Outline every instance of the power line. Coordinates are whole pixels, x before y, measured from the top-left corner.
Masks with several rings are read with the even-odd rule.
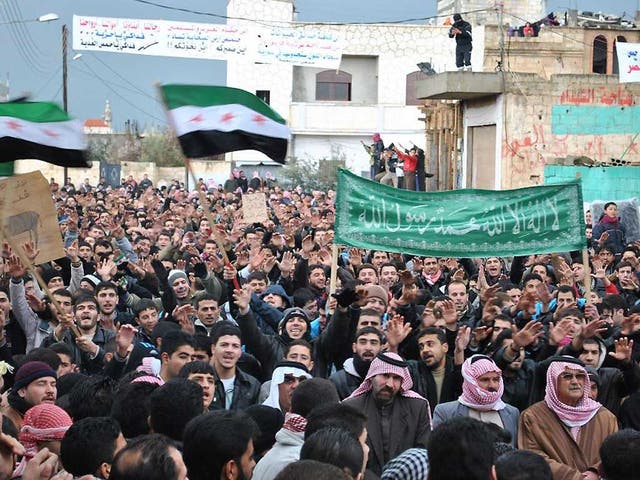
[[[135,109],[156,120],[162,122],[166,122],[166,119],[162,119],[150,113],[131,102],[123,96],[116,90],[109,85],[109,82],[105,81],[102,77],[95,72],[87,62],[83,62],[83,65],[87,67],[91,75],[97,79],[108,89],[115,95],[127,104]],[[86,74],[89,73],[84,71],[81,69],[77,69],[82,72]],[[125,87],[119,86],[120,89]]]
[[[350,22],[293,22],[273,20],[257,20],[252,18],[240,17],[236,17],[189,9],[182,7],[178,7],[162,4],[149,0],[131,0],[135,2],[153,6],[164,9],[197,15],[211,17],[226,20],[240,20],[267,26],[281,25],[288,22],[293,27],[303,27],[311,25],[325,25],[329,26],[334,25],[352,25],[399,24],[410,22],[423,21],[447,17],[450,15],[436,15],[423,17],[386,21]],[[495,10],[495,7],[459,12],[461,14],[467,14],[483,12]]]
[[[2,16],[7,20],[9,33],[13,42],[17,49],[20,56],[26,64],[27,64],[32,68],[39,73],[46,73],[31,56],[21,41],[19,33],[15,28],[15,24],[12,17],[9,14],[5,3],[0,3],[3,7]]]
[[[36,100],[39,95],[49,84],[54,77],[59,74],[60,71],[62,67],[61,64],[50,76],[41,87],[37,89],[33,96]]]
[[[149,94],[134,84],[129,80],[107,64],[107,63],[102,60],[96,55],[90,52],[91,57],[93,58],[122,80],[127,84],[131,86],[139,94],[159,103],[161,102],[155,97]]]
[[[20,40],[30,54],[31,58],[41,67],[43,72],[49,72],[51,68],[47,66],[53,66],[50,55],[45,55],[35,43],[29,31],[26,27],[21,11],[17,5],[12,0],[5,3],[6,7],[11,11],[12,19],[15,23],[14,26]]]

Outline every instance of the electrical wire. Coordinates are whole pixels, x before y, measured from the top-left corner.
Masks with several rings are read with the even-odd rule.
[[[41,87],[39,87],[33,95],[33,99],[37,99],[39,95],[49,84],[54,77],[59,74],[59,73],[62,68],[61,64],[50,76]]]
[[[2,10],[2,16],[6,21],[9,28],[8,29],[10,35],[13,43],[16,47],[20,56],[29,67],[39,73],[46,73],[38,63],[37,61],[33,59],[21,41],[20,36],[15,27],[15,22],[9,14],[5,4],[1,2]]]
[[[52,61],[52,56],[44,53],[34,41],[26,25],[19,7],[15,2],[15,0],[8,0],[5,4],[12,13],[11,13],[15,28],[18,33],[18,37],[37,65],[41,67],[42,71],[46,73],[50,72],[54,65]]]
[[[137,93],[150,99],[161,104],[157,97],[151,95],[147,92],[138,87],[102,60],[96,55],[90,52],[88,52],[92,58],[96,60],[118,77],[133,88]]]
[[[161,122],[166,123],[166,119],[162,119],[150,113],[131,102],[111,86],[110,83],[105,80],[99,75],[95,72],[87,62],[83,62],[83,65],[86,66],[90,73],[90,75],[100,81],[106,88],[123,101],[128,105],[146,115],[156,120]],[[88,72],[78,69],[78,71],[87,74]],[[124,88],[120,84],[118,88]]]
[[[356,22],[293,22],[273,20],[257,20],[252,18],[240,17],[236,17],[189,9],[182,7],[178,7],[162,4],[149,0],[132,0],[132,1],[164,9],[197,15],[211,17],[226,20],[240,20],[267,26],[281,25],[286,23],[293,27],[303,27],[311,25],[352,25],[399,24],[410,22],[423,21],[440,18],[444,18],[451,15],[436,15],[425,17],[386,21]],[[495,7],[488,8],[459,12],[461,14],[467,14],[497,10]]]

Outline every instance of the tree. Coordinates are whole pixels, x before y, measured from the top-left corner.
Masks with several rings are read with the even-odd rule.
[[[299,185],[304,185],[306,190],[319,190],[326,191],[329,189],[336,189],[337,183],[337,169],[345,167],[345,159],[328,159],[324,158],[319,160],[311,159],[303,159],[292,157],[282,169],[282,177],[281,184],[293,188]]]

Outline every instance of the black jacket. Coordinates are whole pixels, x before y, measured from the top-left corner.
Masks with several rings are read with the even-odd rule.
[[[461,367],[455,365],[452,358],[447,355],[445,367],[445,373],[440,396],[438,402],[436,384],[432,372],[423,361],[409,360],[408,364],[413,384],[412,390],[427,398],[432,413],[438,403],[442,403],[457,400],[462,392],[462,380]]]
[[[230,410],[243,410],[252,405],[257,404],[260,391],[260,384],[254,377],[243,372],[239,369],[236,369],[236,374],[234,384],[234,390]],[[214,397],[211,404],[210,409],[226,409],[225,400],[226,398],[224,386],[222,382],[216,374],[215,379],[215,386]]]
[[[110,330],[106,330],[98,326],[91,341],[100,347],[95,358],[91,358],[90,354],[81,350],[76,344],[75,339],[71,331],[67,330],[60,341],[70,347],[73,353],[73,362],[80,368],[80,372],[88,375],[99,374],[103,373],[105,352],[105,345],[115,337],[115,333]],[[44,339],[41,346],[48,347],[57,342],[52,332],[49,336]]]
[[[463,20],[461,20],[454,23],[451,28],[455,28],[459,29],[462,33],[455,35],[450,29],[449,34],[449,38],[456,38],[456,45],[459,47],[471,47],[472,43],[472,28],[470,24]]]

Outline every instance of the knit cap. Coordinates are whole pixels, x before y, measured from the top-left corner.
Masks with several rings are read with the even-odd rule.
[[[47,284],[48,285],[51,280],[58,277],[62,278],[62,274],[58,271],[53,268],[45,268],[42,273],[42,277],[46,285]]]
[[[40,361],[29,361],[20,367],[17,371],[15,377],[13,388],[16,391],[28,385],[35,380],[44,377],[52,377],[57,380],[57,374],[47,363]]]
[[[184,271],[176,269],[174,269],[169,272],[168,278],[168,282],[169,286],[173,286],[173,284],[177,279],[182,278],[188,281],[188,277],[186,273]]]
[[[388,307],[389,298],[387,290],[383,287],[378,285],[370,284],[365,286],[367,294],[367,298],[378,298],[383,302],[385,309]]]
[[[81,281],[85,281],[91,284],[93,286],[94,290],[101,281],[99,278],[94,275],[90,274],[83,276],[81,280]]]

